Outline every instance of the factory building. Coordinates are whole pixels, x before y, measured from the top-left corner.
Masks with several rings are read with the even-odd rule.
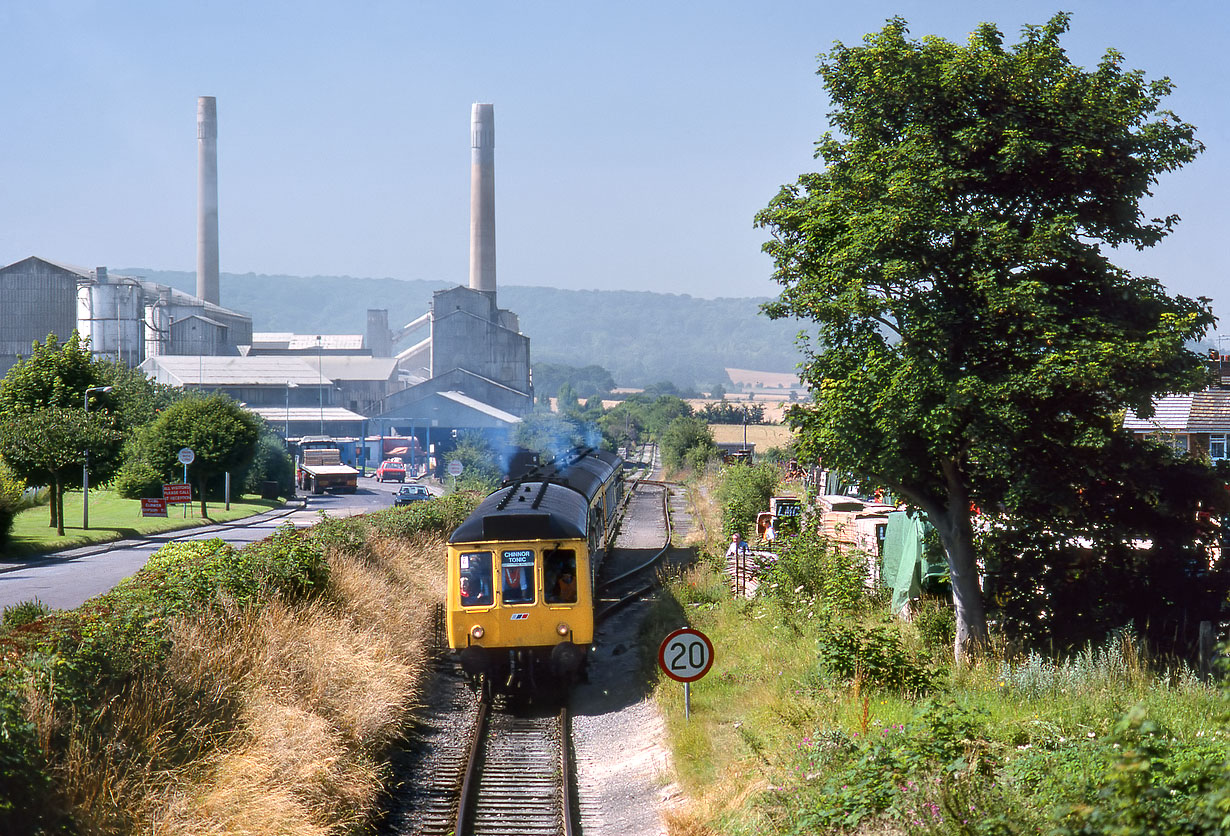
[[[135,277],[112,274],[104,267],[86,269],[33,256],[0,268],[0,375],[7,371],[20,357],[29,356],[33,341],[45,341],[50,333],[65,341],[74,329],[89,340],[94,357],[112,359],[133,367],[150,357],[165,355],[237,355],[252,339],[252,318],[166,286]]]
[[[290,356],[265,357],[175,356],[164,355],[147,359],[139,368],[156,382],[201,392],[222,392],[265,419],[278,432],[293,440],[306,435],[361,436],[367,418],[344,405],[345,388],[307,358]]]
[[[435,292],[430,311],[396,332],[389,331],[387,310],[369,310],[367,341],[375,356],[395,352],[397,344],[410,344],[396,355],[397,364],[409,386],[386,397],[376,418],[403,431],[418,433],[416,428],[474,429],[502,442],[533,405],[529,338],[520,332],[517,315],[497,305],[495,245],[494,153],[494,116],[491,104],[473,104],[471,122],[471,203],[469,284]]]

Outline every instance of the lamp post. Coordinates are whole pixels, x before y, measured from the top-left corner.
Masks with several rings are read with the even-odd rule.
[[[89,526],[88,502],[89,480],[88,470],[89,450],[88,445],[85,450],[83,465],[83,530],[88,530]],[[84,409],[87,418],[87,425],[90,397],[90,393],[107,393],[113,390],[113,386],[104,386],[100,387],[87,387],[83,395]]]
[[[320,421],[320,435],[324,437],[323,400],[323,383],[322,360],[322,339],[320,335],[316,335],[316,340],[318,351],[318,385],[319,399]]]

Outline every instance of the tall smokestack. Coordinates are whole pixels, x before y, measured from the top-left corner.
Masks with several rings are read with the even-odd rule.
[[[198,136],[197,286],[197,297],[212,303],[220,305],[217,164],[217,118],[215,97],[201,96],[198,100],[197,114]]]
[[[471,289],[496,294],[495,198],[494,175],[494,120],[493,105],[476,103],[472,105],[471,146],[470,274],[469,283]]]

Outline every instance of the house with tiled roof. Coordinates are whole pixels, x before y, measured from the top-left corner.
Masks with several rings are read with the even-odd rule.
[[[1128,411],[1124,421],[1124,428],[1138,435],[1160,437],[1170,440],[1178,451],[1206,455],[1213,461],[1229,459],[1230,449],[1230,389],[1215,388],[1195,393],[1165,396],[1156,403],[1154,415],[1145,420]]]

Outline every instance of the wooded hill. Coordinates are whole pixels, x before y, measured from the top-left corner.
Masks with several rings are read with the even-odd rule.
[[[800,325],[794,321],[770,321],[758,311],[765,298],[702,299],[686,295],[630,291],[576,291],[513,285],[499,288],[499,305],[519,314],[522,332],[530,336],[533,362],[565,363],[574,366],[599,365],[610,370],[619,386],[639,386],[669,380],[681,388],[708,388],[717,383],[727,384],[724,367],[791,372],[801,358],[793,342]],[[221,273],[221,298],[224,306],[251,314],[256,331],[291,331],[299,333],[364,333],[368,308],[388,308],[390,324],[395,328],[428,311],[432,293],[450,285],[436,281]],[[114,272],[143,278],[195,293],[195,273],[123,267]]]

